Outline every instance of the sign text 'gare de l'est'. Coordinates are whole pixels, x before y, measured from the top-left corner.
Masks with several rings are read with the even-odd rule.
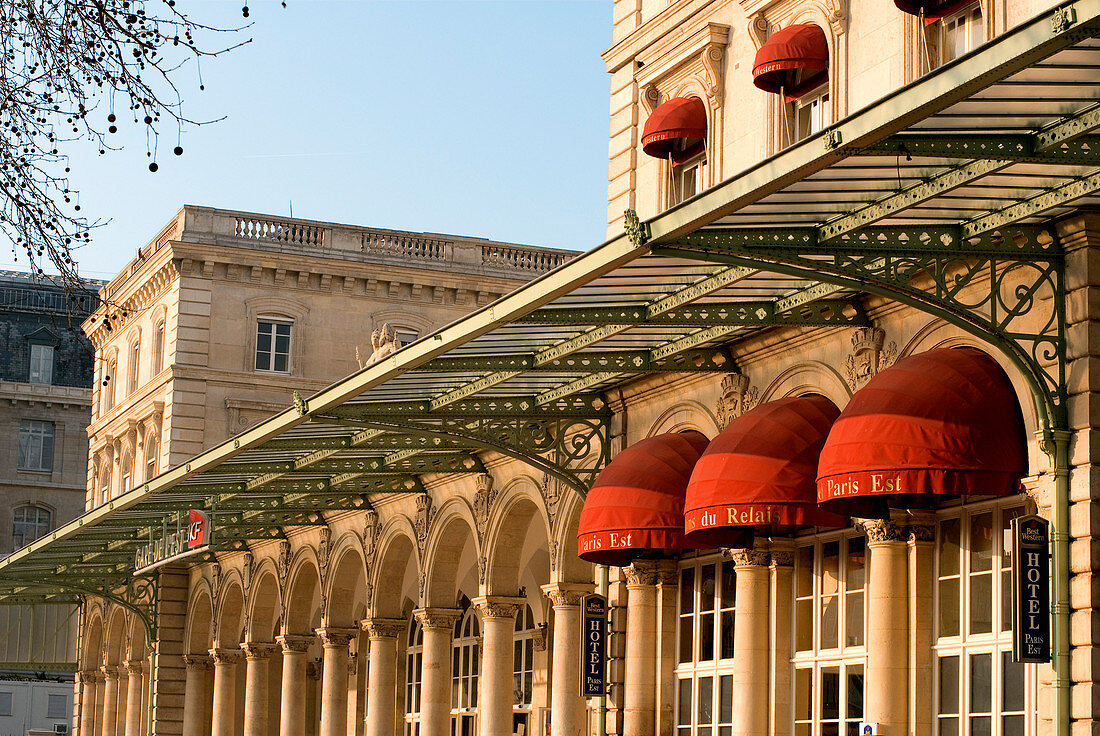
[[[213,530],[211,520],[206,512],[194,509],[176,515],[174,530],[167,517],[161,531],[150,527],[150,542],[137,549],[135,559],[135,575],[139,575],[166,563],[203,551],[208,547]]]

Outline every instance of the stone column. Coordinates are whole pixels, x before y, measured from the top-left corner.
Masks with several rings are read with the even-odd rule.
[[[674,673],[677,651],[679,588],[679,566],[676,560],[663,560],[658,563],[657,595],[656,600],[657,609],[656,676],[656,733],[662,736],[672,736],[676,729],[674,705],[676,699],[677,681]]]
[[[93,715],[93,728],[92,733],[99,736],[102,730],[104,716],[103,709],[105,704],[106,688],[106,679],[101,667],[96,671],[95,680],[95,700],[96,706]]]
[[[128,692],[126,700],[126,706],[124,726],[124,736],[142,736],[141,727],[142,720],[144,680],[143,676],[144,664],[142,660],[131,660],[126,663],[128,675]]]
[[[113,732],[117,736],[124,736],[126,727],[128,707],[129,683],[129,672],[124,662],[120,663],[117,668],[118,676],[116,687],[117,691],[115,708],[116,712],[116,724]]]
[[[480,720],[480,736],[512,736],[513,668],[513,646],[516,612],[525,599],[510,597],[479,597],[472,600],[481,615],[482,636],[480,681],[478,688],[478,712]]]
[[[865,692],[865,721],[879,723],[882,736],[906,736],[908,716],[908,650],[907,583],[906,532],[895,520],[869,521],[861,523],[866,534],[869,556],[867,590],[867,664]]]
[[[118,688],[119,684],[117,667],[112,665],[106,665],[101,668],[104,676],[103,705],[102,711],[101,736],[116,736],[117,719]]]
[[[206,686],[206,673],[210,669],[212,661],[209,656],[189,654],[183,656],[186,669],[182,731],[182,736],[203,736],[205,730],[206,708],[205,698]]]
[[[592,591],[592,584],[551,583],[541,588],[550,601],[554,611],[553,639],[551,657],[551,736],[582,736],[585,731],[585,701],[581,694],[581,659],[584,649],[581,634],[581,604],[584,595]]]
[[[792,653],[793,569],[795,544],[793,540],[774,538],[770,542],[771,576],[770,595],[770,677],[769,732],[774,736],[791,736],[792,683],[791,661]]]
[[[285,635],[276,637],[283,651],[282,668],[282,682],[280,710],[280,736],[304,736],[306,720],[306,653],[314,640],[314,637]]]
[[[323,659],[321,693],[321,708],[319,736],[347,736],[348,676],[349,645],[352,638],[357,635],[357,629],[332,627],[324,627],[314,630],[323,646]]]
[[[911,519],[908,528],[908,569],[909,589],[908,612],[910,677],[909,690],[910,699],[909,732],[913,736],[932,736],[934,720],[932,693],[934,688],[933,625],[934,621],[933,592],[935,584],[933,561],[936,524],[935,514],[929,512],[910,512]]]
[[[655,736],[656,678],[657,653],[656,648],[657,628],[656,585],[658,577],[658,562],[649,560],[638,560],[622,570],[626,578],[627,598],[627,627],[625,661],[625,677],[623,717],[623,736]]]
[[[360,625],[369,635],[369,662],[367,686],[366,721],[366,736],[396,736],[396,691],[402,685],[396,682],[396,672],[399,640],[408,630],[408,623],[401,619],[390,619],[377,618],[363,620]]]
[[[734,549],[728,553],[734,563],[736,576],[735,608],[736,622],[734,634],[733,686],[733,736],[768,736],[769,656],[769,555],[766,548],[758,545],[752,549]]]
[[[80,711],[79,732],[77,736],[95,736],[95,717],[98,704],[97,697],[97,681],[100,674],[97,670],[83,670],[79,673],[80,681]]]
[[[278,648],[275,643],[247,642],[240,645],[246,658],[245,665],[244,736],[268,736],[269,692],[269,667],[270,657]]]
[[[236,683],[237,665],[243,655],[239,649],[214,648],[209,651],[214,663],[213,700],[211,727],[211,736],[234,736],[236,709]]]
[[[451,686],[451,650],[454,625],[461,612],[457,609],[424,608],[413,611],[423,630],[423,657],[422,662],[420,736],[448,736],[450,730]]]

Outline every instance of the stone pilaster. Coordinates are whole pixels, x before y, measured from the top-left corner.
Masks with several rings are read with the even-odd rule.
[[[126,662],[126,667],[128,676],[127,683],[128,690],[127,694],[124,727],[124,736],[143,736],[141,731],[143,696],[145,683],[144,676],[144,663],[139,660]]]
[[[909,701],[909,675],[908,658],[898,654],[909,650],[908,618],[907,547],[908,535],[903,523],[891,518],[885,521],[869,520],[860,523],[867,537],[868,560],[867,605],[867,660],[865,700],[865,720],[879,724],[882,736],[905,736],[908,727]]]
[[[211,720],[211,736],[234,736],[235,728],[237,666],[242,656],[240,649],[215,648],[210,650],[214,668],[214,681],[213,706]]]
[[[769,732],[775,736],[791,736],[791,722],[790,715],[793,703],[791,695],[793,687],[791,667],[792,648],[793,573],[795,542],[789,539],[773,538],[770,544],[770,587],[769,674]]]
[[[471,601],[480,614],[482,630],[481,661],[481,681],[478,688],[478,706],[481,736],[512,736],[512,711],[513,639],[516,613],[525,601],[520,597],[477,597]]]
[[[554,609],[553,639],[551,657],[551,695],[550,706],[554,715],[552,719],[550,736],[580,736],[585,730],[585,702],[581,695],[580,667],[583,648],[580,638],[581,616],[581,606],[584,595],[592,591],[591,584],[552,583],[541,587]]]
[[[240,645],[245,657],[244,736],[268,736],[269,712],[269,669],[271,656],[280,648],[273,642],[247,642]]]
[[[347,628],[325,627],[314,630],[323,646],[323,660],[321,698],[321,711],[319,736],[347,736],[348,681],[349,643],[357,634],[357,629]]]
[[[101,736],[116,736],[118,717],[117,709],[119,680],[117,667],[113,665],[106,665],[101,668],[104,678],[102,716],[100,732]]]
[[[79,676],[80,692],[79,729],[78,736],[95,736],[95,721],[98,703],[97,698],[97,680],[100,675],[98,671],[89,669],[80,671]]]
[[[284,635],[276,638],[282,649],[282,673],[280,707],[280,736],[304,736],[306,723],[306,677],[307,653],[315,638],[307,636]]]
[[[423,630],[423,656],[422,660],[420,736],[448,736],[450,728],[451,690],[451,649],[454,626],[461,612],[457,609],[424,608],[413,611]]]
[[[399,685],[396,678],[398,654],[398,643],[408,631],[408,623],[402,619],[375,618],[363,620],[360,626],[367,632],[369,640],[369,675],[367,683],[366,736],[395,736],[397,718],[396,707],[396,695]]]
[[[908,604],[910,678],[909,689],[909,718],[912,736],[933,736],[934,713],[932,695],[935,683],[934,656],[932,651],[934,615],[933,594],[935,584],[934,559],[936,520],[934,512],[910,511],[907,532],[909,597]]]
[[[627,597],[627,620],[625,685],[623,713],[623,736],[656,736],[657,614],[657,585],[660,567],[657,561],[637,560],[622,571],[626,579]]]
[[[206,673],[212,666],[212,659],[207,655],[188,654],[183,656],[182,660],[186,668],[185,699],[183,708],[182,729],[183,736],[204,736],[208,714],[206,686]]]
[[[768,697],[769,689],[768,672],[769,640],[770,556],[766,545],[759,542],[751,549],[732,549],[725,554],[734,562],[736,577],[736,623],[734,634],[733,696],[733,736],[768,736]]]
[[[143,701],[152,698],[152,724],[144,724],[143,730],[151,730],[157,736],[180,736],[184,734],[185,700],[190,697],[188,674],[183,660],[189,586],[189,576],[187,570],[178,566],[167,566],[160,569],[156,591],[157,601],[157,618],[156,639],[148,644],[155,653],[155,670],[145,674],[152,679],[152,693],[143,692]],[[206,693],[205,681],[201,686],[199,695]],[[147,702],[142,709],[142,717],[146,718]]]
[[[679,590],[679,566],[676,560],[663,560],[658,562],[658,572],[656,602],[657,606],[657,682],[655,711],[656,721],[656,732],[662,736],[671,736],[675,731],[676,680],[674,673],[677,650]]]

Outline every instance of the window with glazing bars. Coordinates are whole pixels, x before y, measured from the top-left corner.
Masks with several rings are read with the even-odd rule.
[[[257,331],[255,361],[255,370],[285,373],[289,372],[289,361],[291,345],[291,337],[292,323],[284,321],[277,321],[270,319],[260,319],[257,323]]]
[[[711,559],[683,561],[680,572],[678,613],[677,700],[677,736],[730,736],[732,732],[734,632],[736,580],[733,561]]]

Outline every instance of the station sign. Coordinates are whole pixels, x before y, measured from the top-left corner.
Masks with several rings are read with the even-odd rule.
[[[1036,515],[1016,517],[1012,522],[1012,568],[1013,658],[1016,662],[1046,663],[1051,661],[1051,627],[1050,622],[1051,600],[1049,558],[1049,522]]]
[[[607,615],[608,607],[606,598],[597,594],[590,594],[584,597],[582,605],[583,637],[583,653],[581,665],[581,696],[586,697],[604,696],[606,692]]]
[[[149,527],[149,541],[136,550],[134,575],[143,574],[160,566],[207,550],[210,544],[213,532],[213,526],[209,516],[205,511],[193,509],[175,514],[174,520],[171,516],[165,518],[161,528]]]

